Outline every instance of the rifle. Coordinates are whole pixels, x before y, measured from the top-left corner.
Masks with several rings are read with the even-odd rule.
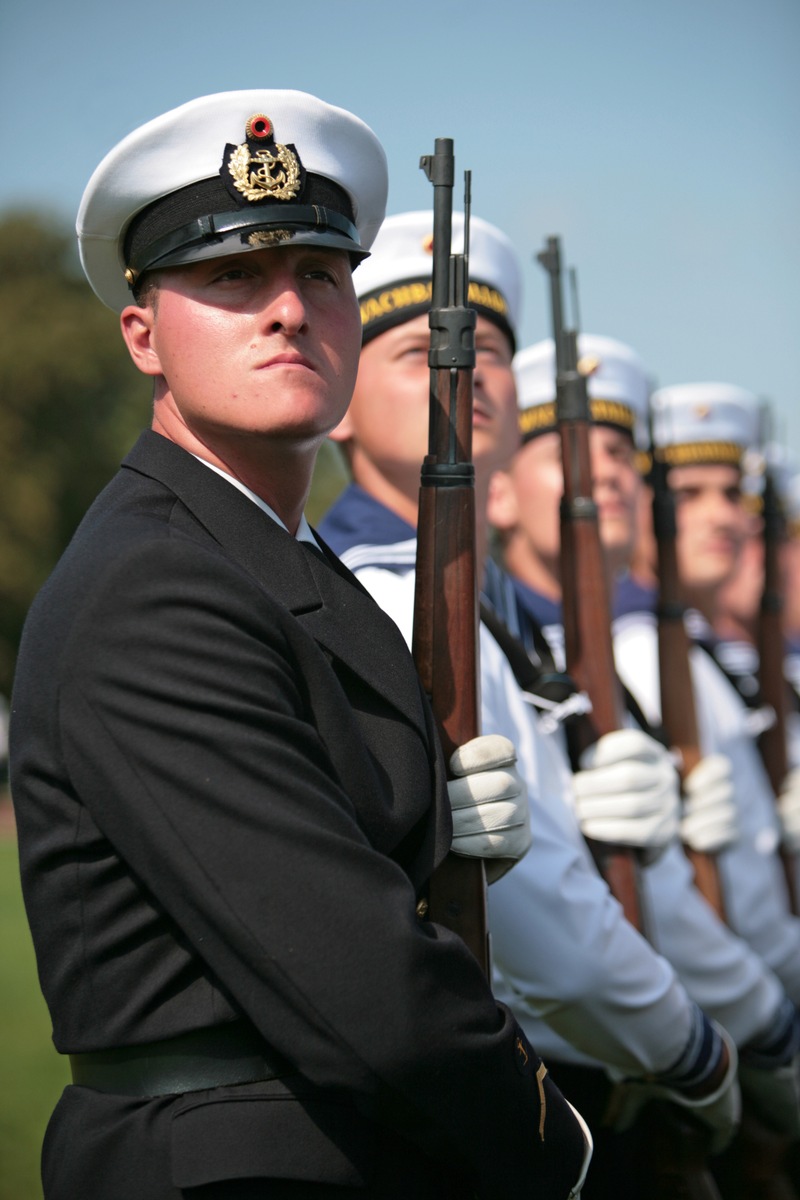
[[[549,275],[556,362],[556,418],[561,439],[564,487],[560,510],[562,597],[567,671],[591,700],[592,710],[584,719],[583,746],[624,725],[624,702],[614,662],[608,589],[596,507],[593,499],[589,431],[591,423],[586,377],[578,369],[578,329],[565,329],[563,316],[560,241],[551,236],[537,258]],[[639,1118],[645,1138],[652,1179],[648,1200],[720,1200],[719,1193],[705,1166],[707,1137],[696,1121],[681,1113],[674,1104],[650,1103]],[[618,899],[629,922],[646,936],[636,853],[629,847],[587,842],[611,893]]]
[[[649,415],[653,529],[657,544],[657,572],[659,583],[659,595],[657,611],[658,652],[662,723],[680,760],[679,770],[682,782],[701,759],[692,677],[689,658],[690,642],[684,623],[685,607],[682,598],[678,569],[676,544],[677,528],[674,496],[668,485],[668,467],[663,454],[656,449],[653,434],[653,411]],[[715,856],[686,847],[686,853],[693,867],[696,887],[721,919],[725,921],[725,908],[718,864]]]
[[[578,369],[577,330],[564,328],[559,239],[551,236],[537,258],[549,276],[556,368],[556,417],[561,440],[564,488],[560,511],[562,597],[566,668],[578,687],[589,695],[592,708],[582,722],[581,749],[624,724],[624,701],[614,664],[609,596],[596,507],[593,499],[589,435],[591,420],[586,379]],[[589,841],[590,850],[613,895],[620,901],[628,921],[641,933],[644,928],[636,854],[631,848]]]
[[[788,706],[788,688],[784,675],[784,642],[782,624],[783,601],[780,577],[779,552],[786,535],[786,524],[773,472],[765,461],[763,496],[764,583],[760,604],[758,626],[759,683],[763,702],[771,707],[775,714],[774,724],[762,733],[759,739],[759,749],[774,792],[778,796],[788,771],[788,757],[786,739],[786,725]],[[798,907],[794,857],[782,846],[779,852],[786,883],[791,911],[797,915]]]
[[[662,452],[658,452],[653,434],[653,414],[650,410],[650,482],[653,492],[653,529],[657,544],[659,591],[657,614],[662,723],[681,759],[680,773],[683,780],[700,758],[694,691],[689,660],[690,641],[684,624],[685,606],[682,599],[676,552],[677,525],[674,495],[668,484],[668,465]],[[740,1196],[742,1200],[796,1200],[782,1165],[788,1148],[785,1139],[769,1130],[745,1107],[741,1127],[719,1166],[727,1195]],[[724,899],[716,856],[686,848],[695,873],[695,884],[722,921],[726,922]]]
[[[434,155],[421,157],[420,165],[434,188],[433,262],[429,365],[431,369],[428,453],[422,465],[418,526],[415,599],[412,653],[424,688],[431,702],[446,757],[479,732],[478,670],[478,624],[474,476],[471,460],[473,411],[472,374],[475,363],[474,335],[475,311],[467,307],[470,194],[470,174],[465,172],[464,253],[451,256],[454,161],[452,138],[436,138]],[[482,861],[449,854],[432,876],[429,895],[430,918],[456,932],[466,942],[488,976],[490,972],[486,917],[486,881]]]

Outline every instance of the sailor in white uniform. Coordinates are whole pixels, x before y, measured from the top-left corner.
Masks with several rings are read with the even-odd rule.
[[[482,727],[514,738],[519,766],[529,785],[534,842],[527,858],[489,891],[496,992],[506,998],[527,1030],[534,1030],[546,1060],[597,1068],[606,1064],[629,1076],[676,1080],[671,1066],[681,1058],[689,1075],[695,1070],[706,1026],[672,969],[625,921],[590,859],[576,816],[571,776],[558,731],[550,733],[521,691],[500,648],[487,629],[481,627]],[[431,213],[411,213],[386,220],[369,260],[356,275],[365,334],[359,377],[349,413],[333,436],[346,450],[354,480],[320,526],[321,534],[411,639],[419,468],[427,444],[427,365]],[[504,465],[516,445],[516,400],[510,365],[519,300],[519,267],[507,238],[475,218],[471,238],[471,302],[477,309],[474,450],[480,529],[491,470]],[[782,1037],[793,1037],[793,1014],[775,978],[749,950],[725,932],[699,903],[700,932],[698,975],[708,974],[707,992],[736,1041],[743,1045],[779,1028]],[[656,754],[657,762],[638,766],[651,791],[670,796],[643,817],[634,779],[619,808],[628,806],[626,833],[646,826],[645,839],[661,846],[677,832],[677,817],[672,798],[674,770]],[[587,807],[591,807],[591,771],[585,772]],[[624,819],[619,813],[614,828],[619,834]]]

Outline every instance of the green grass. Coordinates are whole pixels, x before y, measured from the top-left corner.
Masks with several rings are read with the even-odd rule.
[[[68,1078],[68,1068],[52,1046],[49,1015],[39,989],[32,945],[23,907],[19,881],[16,844],[12,835],[0,838],[0,1081],[0,1200],[41,1200],[39,1157],[42,1138],[48,1118]]]

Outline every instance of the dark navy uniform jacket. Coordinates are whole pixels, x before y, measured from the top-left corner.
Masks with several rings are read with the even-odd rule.
[[[427,879],[449,846],[451,828],[441,760],[430,714],[401,635],[340,563],[315,556],[228,483],[173,443],[148,431],[91,509],[29,615],[19,659],[12,718],[12,775],[25,899],[58,1050],[71,1053],[147,1043],[245,1018],[279,1065],[278,1079],[148,1100],[70,1085],[55,1110],[44,1145],[44,1177],[47,1200],[158,1200],[183,1196],[446,1196],[453,1182],[482,1197],[565,1197],[579,1170],[582,1140],[559,1092],[536,1077],[538,1061],[508,1011],[496,1005],[474,960],[459,939],[417,914]]]

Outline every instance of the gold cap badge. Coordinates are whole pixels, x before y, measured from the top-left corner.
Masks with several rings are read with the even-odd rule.
[[[303,182],[302,166],[293,146],[279,144],[274,141],[273,123],[265,114],[254,114],[247,122],[245,131],[246,141],[240,145],[227,147],[227,167],[236,190],[250,203],[268,199],[284,201],[294,199],[301,190]]]

